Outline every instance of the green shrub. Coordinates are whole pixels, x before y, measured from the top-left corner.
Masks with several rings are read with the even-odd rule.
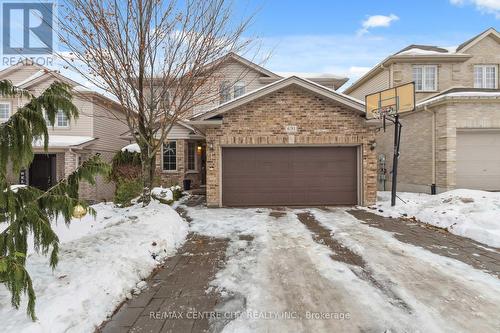
[[[112,171],[111,169],[110,179],[116,182],[119,182],[129,180],[133,180],[141,177],[141,161],[140,154],[135,152],[123,151],[119,151],[114,155],[112,162]]]
[[[173,201],[177,201],[178,200],[183,196],[181,187],[179,185],[175,185],[170,188],[172,192],[173,196]]]
[[[118,182],[117,181],[114,201],[115,203],[123,206],[127,206],[131,205],[131,200],[141,195],[143,188],[142,182],[140,178],[135,180],[122,180]]]

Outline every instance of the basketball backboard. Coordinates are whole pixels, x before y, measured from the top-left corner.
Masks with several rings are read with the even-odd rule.
[[[413,82],[405,84],[370,94],[365,97],[365,103],[366,119],[380,119],[384,114],[387,116],[392,116],[403,113],[413,111],[415,107],[415,86]]]

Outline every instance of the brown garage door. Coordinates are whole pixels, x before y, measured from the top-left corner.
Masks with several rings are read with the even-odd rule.
[[[357,153],[355,147],[244,147],[232,148],[227,147],[222,149],[222,202],[224,206],[324,205],[352,205],[357,204]]]

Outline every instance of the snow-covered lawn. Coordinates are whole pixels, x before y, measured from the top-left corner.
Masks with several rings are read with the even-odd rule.
[[[493,247],[500,248],[500,192],[492,192],[460,189],[446,192],[436,195],[432,195],[421,193],[397,193],[404,202],[397,199],[395,208],[390,206],[390,192],[378,192],[377,210],[369,210],[384,216],[397,217],[405,216],[414,217],[422,222],[446,229],[451,233],[470,238]]]
[[[137,290],[137,284],[150,273],[162,258],[173,254],[178,246],[182,244],[188,232],[188,226],[170,206],[153,201],[146,209],[138,205],[125,208],[116,208],[112,203],[102,203],[92,206],[97,212],[96,221],[88,215],[80,220],[74,219],[69,228],[60,220],[54,228],[61,241],[58,266],[53,272],[48,265],[46,257],[36,254],[31,249],[27,261],[27,268],[33,280],[37,298],[36,303],[36,313],[39,321],[32,322],[25,313],[26,300],[24,300],[19,311],[12,309],[10,303],[10,295],[4,286],[0,284],[0,332],[93,332],[96,326],[102,322],[128,294]]]
[[[330,211],[315,209],[286,210],[284,216],[276,218],[269,215],[270,209],[209,209],[196,207],[187,209],[192,220],[191,230],[205,235],[230,238],[226,264],[211,285],[223,293],[240,294],[246,299],[246,305],[236,297],[222,307],[223,311],[243,311],[242,315],[225,326],[224,332],[465,332],[499,332],[500,285],[495,277],[456,260],[438,255],[416,246],[400,242],[389,232],[367,226],[341,208]],[[361,275],[359,267],[332,260],[330,249],[313,238],[311,233],[298,219],[296,213],[310,211],[322,226],[330,230],[334,239],[361,256],[366,263],[366,269],[380,285],[372,283]],[[397,295],[408,307],[401,306],[387,295]],[[239,237],[243,235],[251,235],[255,238],[251,242]]]

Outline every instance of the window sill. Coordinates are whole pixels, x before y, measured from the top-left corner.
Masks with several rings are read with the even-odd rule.
[[[185,174],[197,174],[200,172],[196,170],[189,170],[185,172],[187,173]]]
[[[179,171],[177,170],[162,170],[162,173],[171,174],[179,173]]]

